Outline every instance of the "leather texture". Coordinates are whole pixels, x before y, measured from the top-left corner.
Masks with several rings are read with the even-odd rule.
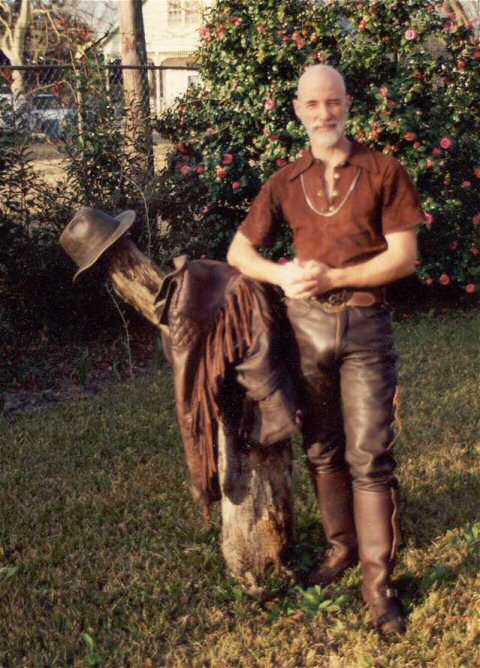
[[[314,585],[327,586],[340,578],[347,569],[358,562],[357,538],[353,514],[353,494],[351,477],[347,469],[343,469],[332,473],[320,474],[312,476],[325,535],[330,547],[325,560],[311,571],[308,578],[308,585]]]
[[[340,311],[332,313],[325,310],[319,302],[308,300],[288,300],[287,310],[297,343],[305,394],[304,445],[312,472],[316,474],[330,473],[343,469],[347,463],[355,487],[367,489],[386,490],[396,484],[392,446],[396,437],[395,402],[397,379],[395,364],[396,360],[389,311],[383,304],[362,308],[343,307]]]
[[[398,518],[398,489],[392,488],[387,491],[380,492],[354,489],[354,512],[358,538],[360,562],[363,576],[362,595],[370,610],[375,624],[383,634],[400,633],[404,632],[403,612],[397,593],[392,584],[391,577],[394,567],[399,537]]]
[[[294,383],[295,373],[288,368],[293,361],[293,351],[287,349],[288,336],[278,336],[278,328],[288,327],[288,321],[282,319],[281,308],[271,287],[249,279],[227,264],[211,260],[189,261],[186,255],[175,259],[175,270],[165,277],[155,304],[162,328],[164,346],[173,369],[177,416],[183,440],[194,496],[203,506],[207,516],[210,503],[220,498],[216,460],[217,428],[225,398],[223,393],[232,380],[245,391],[245,408],[240,427],[243,435],[250,445],[268,446],[284,441],[300,431],[298,404]]]

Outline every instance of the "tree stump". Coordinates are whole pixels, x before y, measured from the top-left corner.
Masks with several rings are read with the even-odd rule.
[[[260,586],[264,578],[272,571],[278,574],[284,572],[283,564],[285,552],[293,533],[292,493],[291,486],[291,448],[289,442],[265,448],[245,446],[238,437],[237,420],[231,415],[226,417],[219,426],[218,441],[218,465],[221,494],[221,508],[222,526],[221,545],[228,572],[244,584],[246,591],[252,595],[263,596],[263,591]],[[159,318],[155,311],[155,301],[164,276],[159,268],[141,252],[128,237],[124,237],[106,253],[107,272],[117,294],[160,330]]]

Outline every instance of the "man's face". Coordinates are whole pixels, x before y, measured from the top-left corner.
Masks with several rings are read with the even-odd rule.
[[[314,145],[329,147],[334,145],[344,136],[344,127],[350,104],[350,99],[345,93],[343,87],[337,79],[327,74],[310,78],[300,84],[297,98],[294,102],[295,111],[299,119],[305,127],[310,140]]]

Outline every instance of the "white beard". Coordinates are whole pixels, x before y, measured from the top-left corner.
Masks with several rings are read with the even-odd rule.
[[[328,147],[334,146],[340,139],[344,133],[345,120],[340,120],[342,121],[337,121],[336,127],[332,130],[326,131],[315,130],[315,127],[309,132],[310,140],[316,144],[317,146]]]

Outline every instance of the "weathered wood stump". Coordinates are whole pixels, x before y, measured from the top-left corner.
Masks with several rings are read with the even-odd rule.
[[[270,571],[278,573],[284,572],[283,563],[286,549],[292,537],[293,525],[291,478],[291,449],[289,443],[267,448],[247,447],[239,440],[236,419],[226,417],[219,426],[218,443],[218,464],[221,493],[222,537],[222,551],[229,573],[243,582],[248,592],[254,595],[263,595],[258,586]],[[117,294],[158,328],[163,328],[155,311],[155,299],[162,283],[163,275],[159,268],[141,252],[129,237],[120,240],[106,254],[107,273]]]

